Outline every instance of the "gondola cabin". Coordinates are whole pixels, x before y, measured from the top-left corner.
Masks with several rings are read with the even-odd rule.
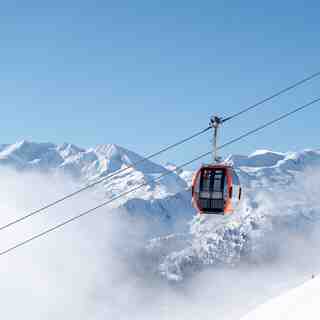
[[[232,167],[228,165],[219,164],[215,165],[204,165],[198,170],[194,176],[192,184],[192,198],[193,206],[197,209],[198,213],[205,214],[220,214],[224,215],[233,213],[241,198],[241,188],[238,176]]]

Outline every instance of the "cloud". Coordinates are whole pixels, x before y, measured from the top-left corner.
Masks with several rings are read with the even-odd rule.
[[[1,306],[3,318],[12,320],[24,318],[42,319],[131,319],[237,319],[253,307],[276,294],[303,281],[319,270],[320,263],[317,253],[319,249],[319,237],[309,219],[304,219],[306,212],[296,212],[300,207],[296,205],[308,199],[310,205],[317,208],[320,188],[313,188],[320,180],[316,174],[312,172],[302,175],[301,183],[285,190],[275,188],[274,192],[261,193],[258,198],[259,207],[251,213],[263,212],[275,218],[282,216],[288,218],[288,214],[292,214],[289,224],[281,224],[268,235],[267,243],[277,249],[276,258],[269,261],[263,260],[256,264],[244,262],[236,267],[218,267],[209,269],[194,275],[185,282],[173,285],[166,282],[153,272],[156,267],[143,250],[148,229],[148,222],[105,208],[43,238],[0,258]],[[78,186],[68,178],[61,176],[51,176],[34,173],[19,173],[2,169],[0,173],[0,221],[1,225],[65,194],[75,190]],[[3,249],[27,237],[97,204],[98,200],[92,192],[88,192],[10,229],[0,232],[0,247]],[[301,223],[301,228],[295,229],[290,223]],[[311,228],[306,233],[302,226],[303,222]]]

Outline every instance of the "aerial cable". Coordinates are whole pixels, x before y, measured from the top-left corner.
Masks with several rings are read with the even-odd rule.
[[[282,120],[283,119],[288,117],[320,101],[320,97],[313,100],[308,103],[301,106],[291,111],[284,114],[279,117],[272,120],[254,129],[249,131],[242,135],[238,137],[233,139],[219,147],[218,146],[218,150],[243,139],[248,136],[257,132],[269,126]]]
[[[284,88],[268,97],[265,98],[252,105],[245,108],[228,117],[222,119],[222,123],[233,119],[257,107],[291,90],[319,76],[320,76],[320,71],[319,71],[297,82],[296,82],[285,88]]]
[[[159,155],[191,140],[195,138],[212,129],[212,123],[208,127],[190,136],[164,148],[144,158],[143,159],[116,171],[102,178],[79,189],[35,210],[30,212],[23,216],[4,225],[0,226],[0,231],[8,228],[33,216],[38,214],[68,199],[73,197],[80,193],[89,189],[99,184],[112,178],[117,175],[122,173]],[[247,112],[252,109],[257,107],[301,85],[304,83],[313,79],[320,75],[320,71],[313,74],[283,89],[277,92],[272,95],[261,100],[254,104],[228,117],[221,119],[221,123],[228,121],[237,117],[242,114]]]
[[[165,172],[165,173],[154,179],[152,179],[148,182],[145,182],[102,203],[94,207],[75,216],[68,219],[63,222],[52,227],[25,240],[20,242],[13,246],[0,252],[0,256],[5,255],[33,241],[61,228],[70,223],[90,214],[103,207],[138,190],[146,186],[150,182],[156,182],[168,175],[173,173],[177,170],[183,169],[184,167],[210,155],[211,155],[212,151],[210,151],[200,155],[193,159],[181,165],[174,170]],[[280,121],[320,101],[320,97],[313,100],[308,103],[303,105],[272,120],[231,140],[218,147],[219,150],[224,148],[245,138],[262,130],[267,127]]]
[[[48,204],[25,215],[4,225],[0,227],[0,231],[8,228],[31,217],[44,211],[68,199],[73,197],[78,194],[103,182],[110,179],[115,176],[122,173],[155,157],[160,155],[165,152],[191,140],[197,137],[210,130],[212,126],[208,126],[208,127],[186,138],[168,146],[134,163],[116,171],[102,178],[79,189]]]
[[[178,167],[172,171],[168,171],[156,178],[145,182],[133,188],[114,197],[92,208],[73,217],[68,219],[63,222],[52,227],[36,235],[31,237],[26,240],[19,243],[10,248],[0,252],[0,256],[4,255],[36,239],[44,236],[51,232],[61,228],[66,225],[87,215],[111,203],[132,193],[148,185],[149,182],[156,182],[168,175],[173,173],[177,170],[179,170],[192,163],[211,154],[211,151],[194,158],[190,161],[189,161]]]

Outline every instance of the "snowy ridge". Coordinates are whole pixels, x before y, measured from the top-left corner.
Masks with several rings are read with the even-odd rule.
[[[307,149],[300,152],[290,152],[284,153],[274,152],[267,150],[258,150],[248,156],[236,155],[229,156],[226,161],[230,162],[236,167],[244,170],[252,168],[257,168],[257,170],[265,168],[278,168],[284,170],[301,170],[304,166],[316,163],[319,163],[320,151],[316,150]]]
[[[235,167],[268,167],[276,165],[281,160],[285,159],[286,155],[283,153],[274,152],[267,150],[258,150],[248,156],[237,155],[233,155],[227,158],[227,161],[232,163]]]
[[[312,181],[312,191],[316,188],[320,189],[320,179],[311,172],[310,177],[305,179],[306,172],[311,168],[320,168],[320,151],[316,150],[282,153],[265,150],[259,150],[248,156],[231,155],[226,161],[232,162],[239,175],[244,187],[244,201],[236,214],[226,218],[213,216],[203,217],[195,217],[195,211],[191,206],[190,186],[192,175],[191,171],[179,171],[167,176],[156,183],[150,180],[177,168],[172,163],[165,167],[150,161],[140,162],[144,159],[137,154],[115,144],[100,145],[95,148],[85,149],[67,143],[60,146],[50,143],[37,143],[22,141],[15,144],[0,146],[0,167],[9,167],[18,170],[32,170],[56,174],[62,173],[73,178],[82,186],[100,179],[109,174],[138,162],[134,167],[95,187],[95,196],[101,199],[109,198],[129,190],[142,183],[146,183],[145,187],[115,204],[133,216],[138,216],[154,227],[150,228],[149,240],[145,246],[145,258],[151,260],[154,268],[158,274],[170,281],[181,281],[190,275],[206,268],[224,265],[232,267],[244,261],[251,263],[273,259],[278,245],[273,239],[278,230],[290,230],[296,232],[305,232],[320,216],[320,201],[317,193],[307,192],[308,198],[302,190],[308,190]],[[290,202],[283,200],[292,197]]]
[[[301,152],[281,154],[268,151],[259,151],[247,157],[231,156],[228,161],[232,160],[245,188],[244,192],[245,198],[237,213],[229,217],[203,216],[194,218],[191,222],[184,246],[181,249],[181,240],[179,240],[179,249],[173,251],[164,256],[159,264],[159,273],[169,280],[180,281],[187,278],[193,272],[197,272],[205,268],[222,265],[234,266],[244,261],[251,263],[258,263],[265,260],[272,261],[279,247],[278,243],[274,240],[279,231],[307,234],[313,226],[312,221],[317,222],[320,217],[320,205],[317,195],[307,198],[301,190],[308,190],[308,182],[305,178],[305,171],[309,168],[313,168],[320,172],[320,151],[306,150]],[[158,238],[155,250],[159,250],[162,241]],[[291,201],[282,202],[287,197],[292,197]],[[167,238],[163,238],[163,247],[166,246]],[[319,178],[314,185],[319,184]],[[149,250],[153,243],[149,243]],[[258,164],[264,164],[260,168]],[[274,203],[278,205],[269,205]]]
[[[151,182],[151,180],[169,171],[167,169],[155,163],[145,159],[137,154],[124,148],[114,144],[99,145],[95,148],[85,149],[66,143],[60,146],[50,143],[38,143],[23,141],[11,145],[3,145],[0,151],[0,166],[6,166],[19,170],[34,170],[48,173],[62,173],[73,178],[83,185],[94,182],[118,170],[123,169],[138,162],[139,164],[116,176],[114,179],[105,181],[100,191],[104,194],[103,197],[111,197],[120,193],[127,191],[137,185],[147,182],[147,186],[138,192],[139,198],[148,199],[156,199],[175,194],[185,189],[187,186],[186,182],[176,174],[168,175],[158,183]]]
[[[271,319],[276,320],[288,319],[293,320],[310,319],[310,320],[319,318],[319,304],[318,300],[320,287],[320,279],[317,277],[280,296],[275,298],[260,306],[241,319],[244,320],[267,320]]]

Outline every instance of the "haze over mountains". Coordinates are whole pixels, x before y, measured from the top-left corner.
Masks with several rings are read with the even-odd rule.
[[[230,217],[205,216],[199,217],[191,205],[190,184],[192,172],[188,171],[175,172],[156,183],[151,180],[170,170],[175,171],[175,164],[169,164],[164,167],[151,161],[142,162],[143,158],[135,153],[113,144],[101,145],[95,148],[85,149],[69,144],[57,145],[50,143],[38,143],[23,141],[14,144],[0,145],[0,171],[13,170],[18,173],[33,172],[40,173],[45,176],[62,175],[80,187],[96,181],[120,169],[133,165],[130,169],[92,189],[89,194],[98,203],[129,190],[142,183],[147,182],[145,187],[116,203],[112,206],[113,214],[123,217],[127,216],[144,222],[146,232],[141,232],[139,244],[130,254],[130,264],[135,265],[145,277],[155,277],[166,283],[189,283],[210,270],[218,270],[222,268],[237,270],[245,265],[254,268],[280,266],[283,283],[278,289],[280,273],[269,281],[270,286],[255,304],[293,285],[288,276],[292,275],[292,270],[287,269],[288,265],[296,265],[296,276],[307,276],[320,269],[320,263],[313,253],[318,241],[315,231],[319,226],[320,200],[320,150],[308,150],[284,153],[265,150],[259,150],[248,156],[232,155],[225,160],[233,164],[239,175],[244,189],[244,198],[238,212]],[[124,236],[121,240],[122,249],[131,247],[132,238],[126,238],[135,227],[134,222],[118,232]],[[215,284],[217,279],[211,278],[210,283]],[[297,263],[297,255],[304,258]],[[264,285],[267,281],[261,279],[259,283]],[[240,306],[245,309],[245,302]]]

